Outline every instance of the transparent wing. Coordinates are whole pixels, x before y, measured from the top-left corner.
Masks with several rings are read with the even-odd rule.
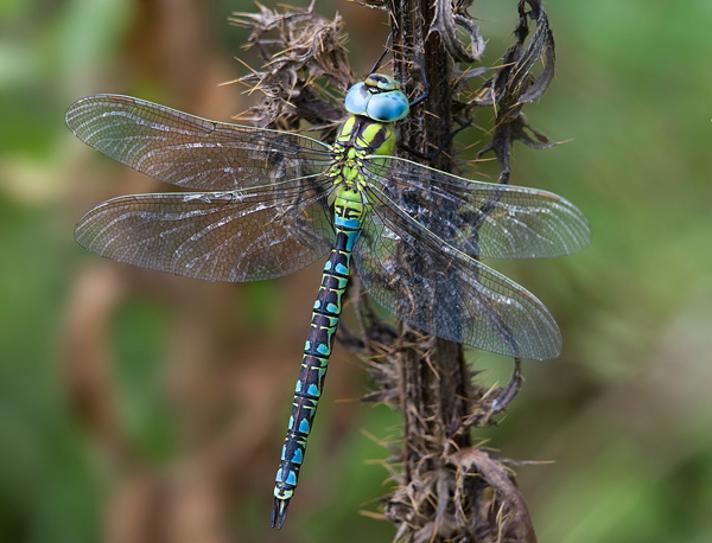
[[[144,194],[119,197],[103,202],[88,212],[76,226],[75,237],[79,244],[94,252],[111,259],[147,268],[205,280],[238,282],[267,279],[289,274],[308,265],[327,253],[334,238],[327,204],[329,184],[320,185],[311,179],[303,179],[289,187],[273,186],[242,191]]]
[[[420,226],[415,220],[405,220],[386,204],[373,208],[355,247],[355,262],[357,271],[371,297],[378,303],[412,326],[442,338],[505,355],[539,360],[557,357],[560,351],[561,337],[557,324],[547,309],[534,295],[496,271],[462,253]]]
[[[590,243],[590,232],[586,219],[576,207],[565,199],[551,192],[516,186],[508,186],[468,180],[400,158],[371,156],[365,162],[364,173],[373,190],[398,203],[401,211],[454,247],[472,257],[515,258],[551,257],[575,252]]]
[[[135,98],[119,95],[101,94],[81,99],[71,105],[66,114],[66,123],[79,139],[110,157],[154,178],[177,186],[194,190],[227,191],[268,184],[273,182],[322,172],[328,164],[331,154],[327,145],[314,139],[292,133],[210,121],[180,112],[164,106]]]

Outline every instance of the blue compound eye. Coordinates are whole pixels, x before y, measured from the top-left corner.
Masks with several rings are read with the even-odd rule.
[[[400,120],[406,117],[409,112],[409,104],[407,98],[403,92],[398,90],[379,93],[373,95],[367,105],[367,116],[374,120],[386,122],[392,122]]]
[[[365,115],[368,104],[373,95],[369,92],[367,87],[362,81],[353,85],[348,91],[345,98],[345,107],[348,112],[358,115]]]

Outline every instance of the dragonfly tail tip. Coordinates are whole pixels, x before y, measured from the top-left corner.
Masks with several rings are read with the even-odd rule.
[[[287,509],[289,504],[290,499],[281,499],[275,497],[272,510],[271,520],[271,524],[272,528],[282,529],[286,520],[287,513]]]

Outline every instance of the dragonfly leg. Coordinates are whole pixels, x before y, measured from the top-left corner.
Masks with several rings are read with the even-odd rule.
[[[425,82],[426,87],[422,93],[410,102],[410,107],[411,109],[415,107],[423,102],[428,98],[430,91],[429,83]]]
[[[422,153],[412,148],[401,142],[399,143],[399,147],[414,156],[429,163],[437,158],[447,148],[458,133],[472,125],[471,121],[465,122],[459,121],[460,125],[457,129],[451,131],[444,145],[433,149],[428,153]]]
[[[384,47],[384,50],[380,56],[376,61],[369,72],[369,74],[375,73],[380,67],[389,51],[391,51],[391,47],[393,38],[393,31],[390,31],[386,39],[386,43]]]
[[[439,147],[431,149],[429,153],[423,153],[411,147],[404,143],[400,142],[398,147],[411,155],[428,163],[429,163],[436,159],[439,155],[445,151],[445,147]]]
[[[491,403],[489,409],[483,418],[483,422],[489,422],[491,418],[505,410],[515,398],[521,388],[523,381],[523,377],[521,371],[521,358],[514,358],[514,366],[512,375],[509,382],[506,387],[499,389],[498,394]]]
[[[426,71],[424,62],[421,59],[420,65],[421,79],[421,83],[423,87],[422,93],[412,100],[411,100],[409,105],[411,109],[417,106],[422,103],[428,98],[430,91],[430,86]]]

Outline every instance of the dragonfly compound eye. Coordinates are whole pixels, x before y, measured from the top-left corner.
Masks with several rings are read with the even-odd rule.
[[[392,122],[400,120],[406,117],[409,112],[409,104],[406,96],[401,90],[393,90],[395,91],[384,92],[373,95],[367,105],[366,115],[373,120],[384,122]]]
[[[357,115],[366,115],[367,106],[372,96],[364,82],[360,82],[353,85],[348,91],[345,98],[345,107],[348,112]]]

